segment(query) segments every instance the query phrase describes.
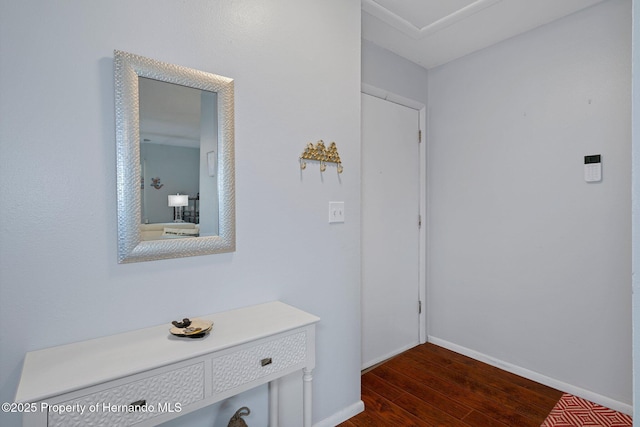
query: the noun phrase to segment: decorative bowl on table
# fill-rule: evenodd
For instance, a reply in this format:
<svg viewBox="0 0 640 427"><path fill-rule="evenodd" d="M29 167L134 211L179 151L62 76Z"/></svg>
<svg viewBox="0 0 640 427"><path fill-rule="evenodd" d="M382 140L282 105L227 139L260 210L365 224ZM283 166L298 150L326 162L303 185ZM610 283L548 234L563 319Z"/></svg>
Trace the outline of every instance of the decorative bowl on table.
<svg viewBox="0 0 640 427"><path fill-rule="evenodd" d="M208 320L200 319L183 319L182 323L176 321L172 322L174 326L170 329L170 333L175 336L193 338L201 338L207 335L213 329L213 322Z"/></svg>

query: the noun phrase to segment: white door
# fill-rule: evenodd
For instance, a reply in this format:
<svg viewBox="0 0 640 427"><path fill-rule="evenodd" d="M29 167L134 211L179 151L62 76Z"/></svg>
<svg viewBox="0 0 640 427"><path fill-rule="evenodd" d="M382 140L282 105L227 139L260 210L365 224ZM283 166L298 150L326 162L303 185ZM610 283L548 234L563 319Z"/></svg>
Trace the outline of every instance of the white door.
<svg viewBox="0 0 640 427"><path fill-rule="evenodd" d="M420 168L418 134L419 126L419 114L417 110L363 93L361 97L362 109L362 369L367 368L418 344L420 339L419 314L420 232L419 228L420 188Z"/></svg>

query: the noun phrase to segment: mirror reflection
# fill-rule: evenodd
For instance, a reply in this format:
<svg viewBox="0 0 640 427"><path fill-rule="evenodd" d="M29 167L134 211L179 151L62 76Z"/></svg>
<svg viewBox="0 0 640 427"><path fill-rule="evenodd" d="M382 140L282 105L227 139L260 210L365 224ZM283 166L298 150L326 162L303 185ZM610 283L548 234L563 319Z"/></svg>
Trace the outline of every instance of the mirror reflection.
<svg viewBox="0 0 640 427"><path fill-rule="evenodd" d="M143 240L149 240L206 235L218 235L218 199L216 169L217 135L217 93L143 77L139 77L140 152L141 188L141 226Z"/></svg>

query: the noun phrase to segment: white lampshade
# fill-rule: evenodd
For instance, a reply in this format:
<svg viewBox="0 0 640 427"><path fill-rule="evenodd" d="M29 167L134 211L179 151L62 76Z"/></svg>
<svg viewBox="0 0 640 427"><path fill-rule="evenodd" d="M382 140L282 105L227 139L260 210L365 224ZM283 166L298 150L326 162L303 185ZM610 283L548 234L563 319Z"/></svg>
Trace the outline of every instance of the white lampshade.
<svg viewBox="0 0 640 427"><path fill-rule="evenodd" d="M168 206L171 207L179 207L188 206L188 195L182 195L179 194L175 195L168 195Z"/></svg>

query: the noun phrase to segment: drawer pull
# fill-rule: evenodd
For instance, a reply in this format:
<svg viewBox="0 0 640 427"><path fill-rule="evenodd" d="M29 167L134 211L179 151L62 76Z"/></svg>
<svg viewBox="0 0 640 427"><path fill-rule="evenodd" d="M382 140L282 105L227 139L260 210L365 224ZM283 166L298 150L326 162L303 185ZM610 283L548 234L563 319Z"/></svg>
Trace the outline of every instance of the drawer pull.
<svg viewBox="0 0 640 427"><path fill-rule="evenodd" d="M141 399L133 402L128 405L131 407L133 407L134 411L136 411L140 409L142 407L146 406L146 401L145 399Z"/></svg>
<svg viewBox="0 0 640 427"><path fill-rule="evenodd" d="M272 363L272 358L266 358L261 360L261 366L266 366Z"/></svg>

